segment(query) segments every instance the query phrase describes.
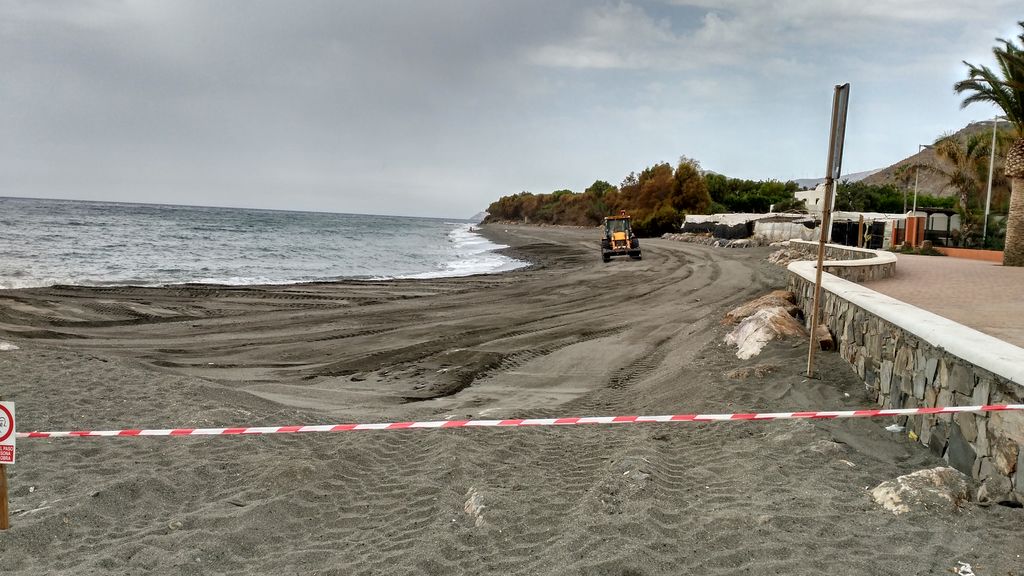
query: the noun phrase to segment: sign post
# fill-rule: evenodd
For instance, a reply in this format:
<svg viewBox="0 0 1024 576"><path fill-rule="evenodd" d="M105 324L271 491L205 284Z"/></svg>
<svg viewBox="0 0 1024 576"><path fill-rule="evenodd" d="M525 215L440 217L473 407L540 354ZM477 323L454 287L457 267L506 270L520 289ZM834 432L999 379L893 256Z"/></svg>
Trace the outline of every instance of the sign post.
<svg viewBox="0 0 1024 576"><path fill-rule="evenodd" d="M831 235L831 210L834 199L835 182L840 178L844 143L850 84L835 85L825 187L825 196L822 209L821 231L817 256L816 277L813 296L807 370L807 377L813 377L814 352L817 344L816 334L818 326L819 303L825 246Z"/></svg>
<svg viewBox="0 0 1024 576"><path fill-rule="evenodd" d="M5 465L15 462L15 408L13 402L0 402L0 530L5 530L9 528L9 517L8 494Z"/></svg>

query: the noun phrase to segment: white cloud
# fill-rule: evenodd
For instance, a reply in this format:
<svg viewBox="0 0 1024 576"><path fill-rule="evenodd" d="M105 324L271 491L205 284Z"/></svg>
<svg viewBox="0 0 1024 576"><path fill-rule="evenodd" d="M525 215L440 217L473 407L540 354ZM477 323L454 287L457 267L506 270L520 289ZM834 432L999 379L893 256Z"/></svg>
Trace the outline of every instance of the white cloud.
<svg viewBox="0 0 1024 576"><path fill-rule="evenodd" d="M246 0L0 0L0 126L0 194L271 206L385 213L470 215L504 192L584 187L598 177L615 183L631 170L686 154L725 174L755 178L814 175L821 169L832 83L853 82L848 166L863 170L887 164L940 132L963 125L951 84L963 75L962 59L987 63L995 37L1018 33L1019 6L1001 0L969 5L940 0L881 1L612 0L597 5L590 0L459 0L359 2ZM856 140L863 133L872 134L871 147ZM966 112L982 118L989 110L973 107Z"/></svg>
<svg viewBox="0 0 1024 576"><path fill-rule="evenodd" d="M840 26L851 21L872 22L894 22L922 24L956 21L977 21L987 19L987 9L1011 8L1017 6L1016 2L1005 0L982 0L970 3L957 0L779 0L766 1L758 0L672 0L671 4L736 14L742 20L788 22L804 27L824 25Z"/></svg>
<svg viewBox="0 0 1024 576"><path fill-rule="evenodd" d="M834 67L849 55L869 51L876 60L890 46L910 49L901 57L913 56L915 45L921 58L955 48L949 40L960 35L968 26L991 25L994 17L983 8L1011 12L1016 3L1000 0L984 2L984 7L950 0L888 0L868 2L861 0L778 0L767 3L756 0L679 0L670 4L683 11L674 21L650 15L656 7L642 2L609 4L584 11L566 38L537 47L528 54L532 64L557 68L658 70L689 70L731 66L746 67L756 73L764 62L790 69L797 60L814 61L826 60ZM985 29L986 37L993 36L992 29Z"/></svg>
<svg viewBox="0 0 1024 576"><path fill-rule="evenodd" d="M782 23L756 18L737 16L728 10L713 10L673 22L663 18L655 18L641 6L625 2L612 5L605 5L585 11L567 38L541 46L528 53L532 64L557 68L659 70L691 70L741 64L749 60L755 60L781 53L786 43L794 40L784 33Z"/></svg>
<svg viewBox="0 0 1024 576"><path fill-rule="evenodd" d="M670 22L653 20L642 8L621 1L618 5L607 5L584 12L575 35L568 42L544 45L531 52L530 59L535 64L554 67L610 69L615 68L633 68L637 69L662 66L670 55L681 47L681 39L672 33Z"/></svg>

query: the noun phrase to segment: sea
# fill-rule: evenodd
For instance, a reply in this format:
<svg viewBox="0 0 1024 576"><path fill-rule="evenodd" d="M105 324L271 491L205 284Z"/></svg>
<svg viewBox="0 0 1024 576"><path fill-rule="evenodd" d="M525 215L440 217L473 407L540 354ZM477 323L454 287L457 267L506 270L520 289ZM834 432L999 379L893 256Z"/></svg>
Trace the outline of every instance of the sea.
<svg viewBox="0 0 1024 576"><path fill-rule="evenodd" d="M527 265L495 251L504 248L473 232L474 222L466 220L308 212L0 197L0 290L61 284L96 286L128 285L149 286L185 283L204 283L233 285L282 284L349 279L439 278L503 272Z"/></svg>

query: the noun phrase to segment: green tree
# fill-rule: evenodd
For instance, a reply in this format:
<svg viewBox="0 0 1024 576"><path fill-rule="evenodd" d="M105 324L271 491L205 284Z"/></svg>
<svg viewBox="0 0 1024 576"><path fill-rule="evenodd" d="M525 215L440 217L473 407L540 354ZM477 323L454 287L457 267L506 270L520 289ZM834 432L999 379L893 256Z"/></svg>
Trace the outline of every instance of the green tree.
<svg viewBox="0 0 1024 576"><path fill-rule="evenodd" d="M704 177L706 188L713 202L724 205L726 196L730 193L729 180L725 175L711 173L707 173Z"/></svg>
<svg viewBox="0 0 1024 576"><path fill-rule="evenodd" d="M837 185L835 208L841 211L874 212L895 214L902 213L904 191L892 184L878 185L872 185L859 181L855 182L843 181ZM919 195L918 202L920 206L943 208L952 208L956 200L950 197L943 198L926 195Z"/></svg>
<svg viewBox="0 0 1024 576"><path fill-rule="evenodd" d="M699 165L696 161L687 159L683 157L678 165L673 176L674 186L671 205L676 211L700 214L705 213L710 206L712 201L704 179L701 175Z"/></svg>
<svg viewBox="0 0 1024 576"><path fill-rule="evenodd" d="M848 180L843 180L836 189L836 209L857 212L881 212L889 214L902 213L904 192L892 184L868 184L861 181L852 182ZM920 205L938 208L952 206L952 199L942 199L921 194L918 199Z"/></svg>
<svg viewBox="0 0 1024 576"><path fill-rule="evenodd" d="M583 192L588 199L589 204L588 213L594 220L600 222L602 218L610 213L610 203L617 202L617 188L607 182L601 180L597 180Z"/></svg>
<svg viewBox="0 0 1024 576"><path fill-rule="evenodd" d="M1016 131L1016 139L1008 152L1004 163L1006 176L1011 182L1011 194L1007 219L1003 264L1007 266L1024 266L1024 49L1010 40L997 38L997 45L993 49L998 71L985 66L976 66L965 61L968 71L968 78L954 84L954 92L969 94L962 102L961 108L977 102L993 104L1001 110ZM1024 46L1024 31L1017 38ZM1017 23L1024 30L1024 20Z"/></svg>
<svg viewBox="0 0 1024 576"><path fill-rule="evenodd" d="M785 207L794 205L794 192L800 188L794 181L782 182L773 180L763 181L756 181L730 178L717 174L705 174L704 179L710 198L715 205L712 209L719 212L767 212L774 204L779 211Z"/></svg>
<svg viewBox="0 0 1024 576"><path fill-rule="evenodd" d="M675 189L674 173L669 163L659 163L642 171L639 177L639 190L637 194L631 201L633 208L648 215L652 214L664 204L671 201L671 197Z"/></svg>
<svg viewBox="0 0 1024 576"><path fill-rule="evenodd" d="M607 193L618 190L608 182L600 180L596 180L593 184L584 191L584 193L599 199L603 198Z"/></svg>
<svg viewBox="0 0 1024 576"><path fill-rule="evenodd" d="M644 237L654 237L659 236L667 232L675 232L679 230L682 224L682 215L677 211L668 205L663 205L657 210L635 219L633 227L634 232L637 236Z"/></svg>

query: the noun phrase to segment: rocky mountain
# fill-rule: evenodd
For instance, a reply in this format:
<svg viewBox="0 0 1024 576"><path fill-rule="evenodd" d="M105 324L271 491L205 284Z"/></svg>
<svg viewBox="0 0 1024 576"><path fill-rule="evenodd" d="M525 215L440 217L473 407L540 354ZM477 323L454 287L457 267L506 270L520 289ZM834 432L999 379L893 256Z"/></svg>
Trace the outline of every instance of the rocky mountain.
<svg viewBox="0 0 1024 576"><path fill-rule="evenodd" d="M917 178L918 194L936 196L947 196L953 194L953 190L947 187L943 178L927 170L916 170L914 166L931 164L937 161L934 151L927 148L884 168L844 175L842 180L859 181L873 185L893 184L901 188L913 189ZM977 133L986 133L991 135L993 121L983 121L970 124L955 133L957 137L965 138ZM813 188L825 180L823 178L794 180L803 188ZM1010 125L1005 122L1000 122L999 127L1000 131L1010 131Z"/></svg>
<svg viewBox="0 0 1024 576"><path fill-rule="evenodd" d="M867 178L879 171L879 169L847 174L842 176L841 180L853 182L859 181ZM802 189L812 189L825 180L824 177L815 179L813 178L794 180Z"/></svg>
<svg viewBox="0 0 1024 576"><path fill-rule="evenodd" d="M901 160L892 165L877 171L863 180L867 184L879 185L894 184L902 188L913 189L916 177L918 193L935 196L947 196L953 194L953 190L946 186L946 182L942 177L927 170L916 170L914 166L932 164L937 161L935 153L930 149L926 149ZM985 133L991 135L993 127L991 121L982 121L969 124L954 134L959 137L964 139L976 133ZM1009 131L1011 126L1005 122L1000 122L999 129Z"/></svg>

